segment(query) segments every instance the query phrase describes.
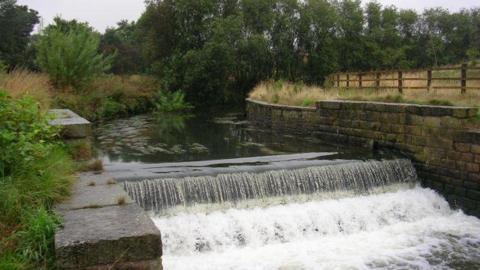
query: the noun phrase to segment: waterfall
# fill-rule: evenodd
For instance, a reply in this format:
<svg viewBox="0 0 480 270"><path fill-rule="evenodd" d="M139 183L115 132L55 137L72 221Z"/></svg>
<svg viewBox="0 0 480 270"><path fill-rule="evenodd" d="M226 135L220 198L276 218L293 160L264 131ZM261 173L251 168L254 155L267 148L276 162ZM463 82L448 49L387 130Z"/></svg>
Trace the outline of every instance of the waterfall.
<svg viewBox="0 0 480 270"><path fill-rule="evenodd" d="M162 215L151 216L161 232L164 250L163 260L164 269L229 270L270 270L274 269L287 270L360 269L480 269L480 220L451 209L445 199L433 191L418 186L411 189L405 189L393 192L332 200L312 201L304 203L293 203L268 207L256 207L245 209L234 208L206 213L179 213L170 216Z"/></svg>
<svg viewBox="0 0 480 270"><path fill-rule="evenodd" d="M221 174L214 176L207 176L176 178L164 178L124 183L124 188L131 197L146 210L152 210L158 212L162 210L178 206L189 206L197 204L207 204L233 202L233 203L248 200L307 194L314 194L330 192L353 191L357 193L368 193L376 188L398 183L408 183L417 181L416 173L411 161L404 159L394 159L396 160L373 161L361 161L342 164L287 170L268 171L259 173L237 173Z"/></svg>

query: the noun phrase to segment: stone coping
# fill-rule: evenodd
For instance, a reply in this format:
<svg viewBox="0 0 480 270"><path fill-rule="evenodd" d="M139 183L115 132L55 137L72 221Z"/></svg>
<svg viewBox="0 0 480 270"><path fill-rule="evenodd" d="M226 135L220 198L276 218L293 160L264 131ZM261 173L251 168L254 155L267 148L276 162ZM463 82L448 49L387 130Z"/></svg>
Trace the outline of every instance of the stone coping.
<svg viewBox="0 0 480 270"><path fill-rule="evenodd" d="M407 113L424 116L449 116L457 118L470 118L475 116L479 109L474 107L454 106L448 106L426 105L402 103L393 103L369 101L337 100L330 100L318 101L315 108L311 107L293 106L287 105L273 104L266 102L249 99L245 101L261 105L279 108L283 108L291 110L303 110L312 111L324 109L339 109L346 108L356 110L387 112Z"/></svg>
<svg viewBox="0 0 480 270"><path fill-rule="evenodd" d="M67 109L53 109L48 112L55 118L51 120L50 119L49 124L55 126L61 126L61 136L66 139L70 139L83 138L90 136L91 132L91 123L87 120L81 117L72 111Z"/></svg>
<svg viewBox="0 0 480 270"><path fill-rule="evenodd" d="M51 125L58 125L62 126L67 125L76 125L89 124L91 123L87 120L79 116L79 115L68 109L50 109L48 113L52 115L53 115L54 119L49 121L50 126Z"/></svg>
<svg viewBox="0 0 480 270"><path fill-rule="evenodd" d="M297 106L287 105L268 103L269 102L260 101L248 98L245 101L258 104L266 106L281 108L296 110L300 110L315 111L316 109L316 107L312 106L313 107Z"/></svg>

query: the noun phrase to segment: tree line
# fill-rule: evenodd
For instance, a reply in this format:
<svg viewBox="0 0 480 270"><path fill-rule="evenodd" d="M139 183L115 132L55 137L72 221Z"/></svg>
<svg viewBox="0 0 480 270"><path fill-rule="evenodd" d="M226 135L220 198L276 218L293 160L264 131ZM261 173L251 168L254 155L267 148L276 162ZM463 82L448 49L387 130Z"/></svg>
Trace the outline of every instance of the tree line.
<svg viewBox="0 0 480 270"><path fill-rule="evenodd" d="M418 68L458 63L478 58L480 51L480 8L451 12L441 8L428 9L421 13L411 10L402 10L392 6L383 6L376 2L369 2L364 5L358 0L147 0L145 12L136 22L121 21L116 27L107 29L100 37L99 52L110 55L115 54L111 64L111 72L120 74L149 73L159 78L163 88L172 91L180 90L186 93L187 98L196 104L218 103L240 100L259 81L271 79L283 79L293 81L302 81L309 84L322 84L328 74L340 71L357 71ZM1 52L0 58L10 66L30 62L13 56L17 52L27 56L33 54L26 52L35 38L25 39L21 34L14 38L1 38L0 43ZM32 28L38 18L35 12L23 7L14 12L23 12L24 16L18 17L10 25L20 18L25 18L25 31ZM0 7L0 30L3 36L5 18L3 3ZM0 0L7 3L13 0ZM12 46L5 42L19 45Z"/></svg>

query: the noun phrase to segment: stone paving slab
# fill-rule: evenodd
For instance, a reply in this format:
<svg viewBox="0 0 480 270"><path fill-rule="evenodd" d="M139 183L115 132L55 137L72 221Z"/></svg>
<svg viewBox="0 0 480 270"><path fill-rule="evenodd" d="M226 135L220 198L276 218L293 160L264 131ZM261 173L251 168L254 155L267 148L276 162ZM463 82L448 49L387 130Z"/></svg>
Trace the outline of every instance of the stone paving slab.
<svg viewBox="0 0 480 270"><path fill-rule="evenodd" d="M70 110L66 109L53 109L48 112L55 118L49 121L50 125L58 126L62 126L62 136L65 138L83 138L89 136L91 133L91 123Z"/></svg>
<svg viewBox="0 0 480 270"><path fill-rule="evenodd" d="M130 204L135 203L117 183L112 185L84 186L76 185L69 200L66 201L56 206L57 211L75 210L79 209L90 208L97 208L116 205L121 204Z"/></svg>
<svg viewBox="0 0 480 270"><path fill-rule="evenodd" d="M60 269L161 269L161 257L162 253L160 233L154 224L141 208L135 204L104 207L94 209L83 209L63 212L63 227L56 232L55 245L57 265Z"/></svg>

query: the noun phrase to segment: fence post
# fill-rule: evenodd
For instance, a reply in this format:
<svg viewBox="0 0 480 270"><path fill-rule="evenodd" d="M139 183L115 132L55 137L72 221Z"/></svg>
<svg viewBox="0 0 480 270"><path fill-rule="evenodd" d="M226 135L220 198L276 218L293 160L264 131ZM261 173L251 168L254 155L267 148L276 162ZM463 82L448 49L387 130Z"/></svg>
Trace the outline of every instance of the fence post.
<svg viewBox="0 0 480 270"><path fill-rule="evenodd" d="M466 89L467 83L466 78L467 80L467 64L463 63L461 67L461 92L462 94L466 93Z"/></svg>
<svg viewBox="0 0 480 270"><path fill-rule="evenodd" d="M380 86L380 72L376 72L375 87L376 91L377 89L377 92Z"/></svg>
<svg viewBox="0 0 480 270"><path fill-rule="evenodd" d="M362 73L359 73L358 76L359 84L359 88L363 88L362 81Z"/></svg>
<svg viewBox="0 0 480 270"><path fill-rule="evenodd" d="M428 69L427 74L427 91L430 91L432 84L432 70L430 69Z"/></svg>
<svg viewBox="0 0 480 270"><path fill-rule="evenodd" d="M348 89L350 85L350 76L348 72L346 75L346 88Z"/></svg>
<svg viewBox="0 0 480 270"><path fill-rule="evenodd" d="M398 73L398 89L399 93L403 94L403 73L404 72L400 71Z"/></svg>
<svg viewBox="0 0 480 270"><path fill-rule="evenodd" d="M337 74L337 88L340 88L340 76L341 75Z"/></svg>

